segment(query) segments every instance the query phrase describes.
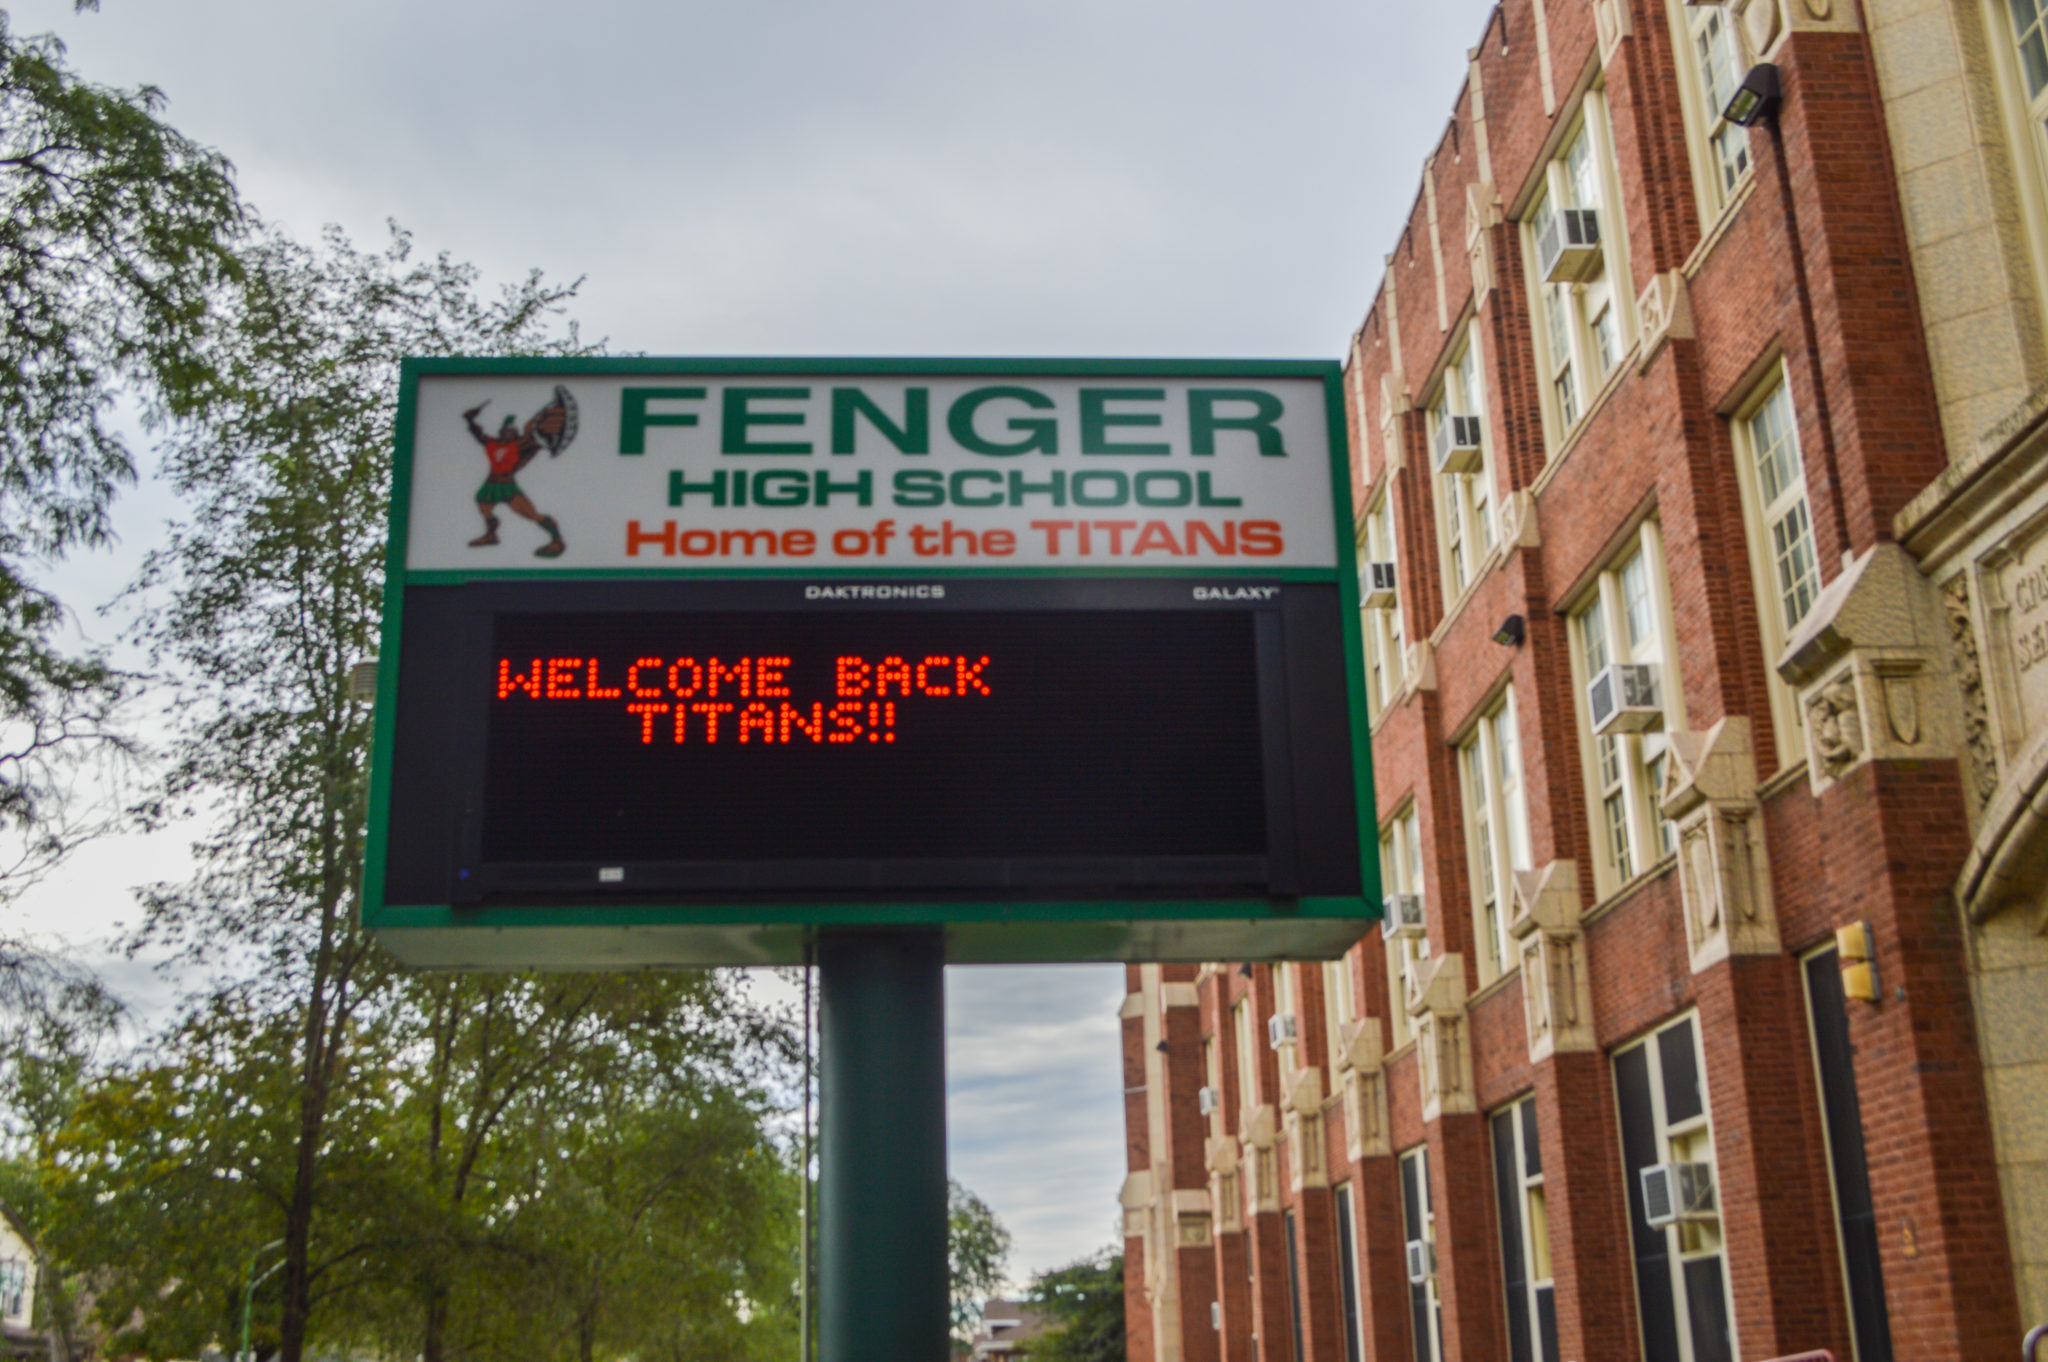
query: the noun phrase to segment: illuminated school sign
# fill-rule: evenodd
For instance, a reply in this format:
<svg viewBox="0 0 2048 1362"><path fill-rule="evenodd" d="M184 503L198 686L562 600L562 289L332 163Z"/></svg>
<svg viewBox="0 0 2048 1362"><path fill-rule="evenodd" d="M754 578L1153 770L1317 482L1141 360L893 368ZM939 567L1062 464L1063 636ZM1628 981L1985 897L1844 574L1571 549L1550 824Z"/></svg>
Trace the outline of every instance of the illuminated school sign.
<svg viewBox="0 0 2048 1362"><path fill-rule="evenodd" d="M1378 895L1335 364L470 360L409 363L401 408L364 919L404 960L458 966L758 963L796 959L808 928L945 924L955 960L1245 958L1334 953L1354 938Z"/></svg>

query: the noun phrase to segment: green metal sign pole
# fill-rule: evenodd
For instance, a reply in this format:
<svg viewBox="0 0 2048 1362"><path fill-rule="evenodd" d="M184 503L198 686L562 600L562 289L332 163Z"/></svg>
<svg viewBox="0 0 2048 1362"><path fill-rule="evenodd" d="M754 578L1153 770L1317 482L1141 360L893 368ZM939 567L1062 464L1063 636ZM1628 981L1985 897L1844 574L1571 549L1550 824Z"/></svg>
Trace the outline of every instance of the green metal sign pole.
<svg viewBox="0 0 2048 1362"><path fill-rule="evenodd" d="M943 933L931 930L823 932L818 936L821 1053L820 1362L945 1362L950 1352L944 1082Z"/></svg>

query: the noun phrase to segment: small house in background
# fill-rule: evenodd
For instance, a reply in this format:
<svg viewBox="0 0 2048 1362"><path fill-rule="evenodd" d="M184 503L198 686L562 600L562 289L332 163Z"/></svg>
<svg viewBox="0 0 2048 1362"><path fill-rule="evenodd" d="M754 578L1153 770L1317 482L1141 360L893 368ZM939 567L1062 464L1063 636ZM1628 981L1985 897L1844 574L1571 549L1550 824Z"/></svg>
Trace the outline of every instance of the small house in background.
<svg viewBox="0 0 2048 1362"><path fill-rule="evenodd" d="M997 1298L988 1300L984 1306L982 1327L975 1336L970 1354L972 1362L1025 1357L1029 1355L1029 1344L1047 1331L1048 1325L1039 1309L1027 1303Z"/></svg>
<svg viewBox="0 0 2048 1362"><path fill-rule="evenodd" d="M11 1358L45 1355L47 1342L33 1328L37 1272L36 1261L25 1230L8 1207L0 1204L0 1356Z"/></svg>

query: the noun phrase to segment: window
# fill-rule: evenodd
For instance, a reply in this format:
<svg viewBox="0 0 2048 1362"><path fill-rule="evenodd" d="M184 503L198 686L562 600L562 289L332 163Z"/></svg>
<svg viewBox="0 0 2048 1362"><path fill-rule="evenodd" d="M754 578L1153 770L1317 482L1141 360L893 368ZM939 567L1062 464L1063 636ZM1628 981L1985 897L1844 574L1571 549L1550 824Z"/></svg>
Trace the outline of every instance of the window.
<svg viewBox="0 0 2048 1362"><path fill-rule="evenodd" d="M1529 832L1523 795L1520 747L1513 693L1509 688L1495 707L1483 715L1459 751L1471 869L1477 954L1482 983L1501 975L1518 960L1508 932L1514 871L1530 869Z"/></svg>
<svg viewBox="0 0 2048 1362"><path fill-rule="evenodd" d="M1307 1030L1299 1011L1294 963L1279 963L1271 966L1274 996L1274 1015L1276 1019L1286 1018L1296 1027L1298 1036ZM1299 1050L1298 1041L1284 1041L1280 1045L1272 1046L1270 1033L1266 1043L1277 1053L1281 1097L1283 1101L1290 1090L1296 1069Z"/></svg>
<svg viewBox="0 0 2048 1362"><path fill-rule="evenodd" d="M0 1260L0 1317L13 1318L24 1315L27 1309L28 1263L17 1259Z"/></svg>
<svg viewBox="0 0 2048 1362"><path fill-rule="evenodd" d="M1559 1354L1545 1191L1534 1099L1526 1098L1492 1115L1491 1124L1507 1303L1507 1315L1511 1362L1558 1362Z"/></svg>
<svg viewBox="0 0 2048 1362"><path fill-rule="evenodd" d="M1669 749L1667 731L1682 726L1682 701L1657 522L1645 521L1619 559L1599 574L1590 592L1571 616L1579 709L1593 823L1596 891L1605 897L1676 850L1675 832L1658 810ZM1620 713L1606 733L1593 732L1594 713L1589 691L1609 667L1649 667L1662 717ZM1604 684L1608 704L1617 703L1624 693L1622 675L1616 672Z"/></svg>
<svg viewBox="0 0 2048 1362"><path fill-rule="evenodd" d="M1821 587L1811 510L1789 386L1780 368L1763 391L1742 410L1733 426L1767 664L1780 766L1798 760L1800 720L1794 695L1778 678L1774 667L1790 635L1813 608Z"/></svg>
<svg viewBox="0 0 2048 1362"><path fill-rule="evenodd" d="M1251 1109L1261 1104L1257 1080L1257 1051L1254 1047L1254 1030L1255 1022L1249 991L1246 997L1234 1005L1232 1010L1238 1066L1239 1103L1242 1108Z"/></svg>
<svg viewBox="0 0 2048 1362"><path fill-rule="evenodd" d="M1348 956L1323 964L1323 989L1325 1005L1326 1046L1328 1053L1328 1070L1334 1084L1336 1075L1341 1067L1339 1060L1343 1051L1345 1033L1355 1018L1355 1009Z"/></svg>
<svg viewBox="0 0 2048 1362"><path fill-rule="evenodd" d="M1398 596L1383 606L1368 605L1363 612L1362 627L1367 675L1369 704L1375 716L1384 711L1403 685L1405 637L1402 609ZM1397 567L1398 559L1390 497L1384 492L1367 514L1360 558L1366 563L1385 563L1391 569Z"/></svg>
<svg viewBox="0 0 2048 1362"><path fill-rule="evenodd" d="M2020 200L2034 258L2034 275L2037 289L2048 289L2042 274L2048 263L2048 195L2048 0L1983 0L2001 104L2013 145Z"/></svg>
<svg viewBox="0 0 2048 1362"><path fill-rule="evenodd" d="M1802 962L1838 1231L1857 1362L1893 1362L1895 1355L1891 1338L1876 1213L1870 1184L1868 1163L1838 951L1831 944Z"/></svg>
<svg viewBox="0 0 2048 1362"><path fill-rule="evenodd" d="M1383 882L1387 892L1424 896L1425 890L1418 819L1412 802L1382 833L1380 850ZM1406 1006L1409 977L1418 963L1428 955L1427 941L1398 936L1385 945L1391 1004L1393 1043L1398 1048L1411 1038Z"/></svg>
<svg viewBox="0 0 2048 1362"><path fill-rule="evenodd" d="M1725 207L1750 170L1748 129L1728 123L1722 115L1745 73L1745 59L1732 10L1719 4L1700 4L1674 0L1672 5L1686 118L1704 219L1710 223Z"/></svg>
<svg viewBox="0 0 2048 1362"><path fill-rule="evenodd" d="M1435 1265L1435 1233L1426 1147L1418 1147L1399 1157L1407 1267L1410 1284L1411 1332L1417 1362L1441 1362L1443 1355L1441 1335L1441 1309ZM1416 1282L1418 1270L1424 1279Z"/></svg>
<svg viewBox="0 0 2048 1362"><path fill-rule="evenodd" d="M1447 602L1455 602L1474 579L1494 543L1492 477L1478 342L1468 331L1447 366L1439 393L1430 410L1429 427L1433 465L1436 469L1437 508ZM1465 460L1466 471L1448 471L1440 451L1446 446L1477 450ZM1471 418L1455 427L1450 424L1453 417ZM1461 444L1467 433L1476 436L1469 445Z"/></svg>
<svg viewBox="0 0 2048 1362"><path fill-rule="evenodd" d="M1702 1078L1704 1070L1695 1019L1688 1015L1616 1054L1613 1060L1644 1357L1694 1362L1734 1362L1733 1334L1722 1231L1713 1216L1656 1227L1648 1223L1642 1171L1670 1164L1701 1166L1717 1182L1712 1131Z"/></svg>
<svg viewBox="0 0 2048 1362"><path fill-rule="evenodd" d="M1365 1350L1355 1222L1351 1186L1346 1182L1334 1188L1335 1214L1337 1225L1340 1281L1345 1347L1345 1362L1363 1362Z"/></svg>
<svg viewBox="0 0 2048 1362"><path fill-rule="evenodd" d="M1524 213L1525 256L1534 272L1531 289L1540 313L1536 341L1544 385L1543 402L1548 443L1555 449L1575 426L1634 337L1632 302L1625 294L1617 300L1616 281L1627 281L1625 224L1603 91L1596 88L1586 94L1578 123L1555 158L1546 164L1535 199Z"/></svg>

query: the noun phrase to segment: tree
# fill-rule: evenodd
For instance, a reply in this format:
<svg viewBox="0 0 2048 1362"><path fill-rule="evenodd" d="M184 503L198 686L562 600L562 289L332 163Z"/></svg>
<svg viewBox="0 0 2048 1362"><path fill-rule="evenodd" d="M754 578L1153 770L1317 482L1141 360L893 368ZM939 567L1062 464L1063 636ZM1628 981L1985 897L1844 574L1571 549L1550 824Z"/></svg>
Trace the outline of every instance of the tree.
<svg viewBox="0 0 2048 1362"><path fill-rule="evenodd" d="M182 718L169 775L145 811L150 820L203 814L210 830L195 847L200 870L192 882L148 889L137 943L171 947L195 964L259 971L234 992L266 1018L289 1018L293 1160L284 1184L280 1325L282 1362L302 1362L314 1289L311 1251L330 1117L352 1059L346 1043L361 1011L381 1005L389 974L354 923L365 832L369 710L348 689L350 667L374 651L380 617L386 501L400 358L409 354L575 353L584 348L556 316L574 290L531 276L494 299L478 296L475 271L445 257L414 261L409 237L394 227L382 251L362 252L335 229L313 250L272 232L246 250L241 284L201 339L215 357L193 408L200 418L179 429L165 450L164 473L195 512L148 561L135 591L146 607L142 632L157 663L171 663Z"/></svg>
<svg viewBox="0 0 2048 1362"><path fill-rule="evenodd" d="M953 1336L958 1342L969 1342L980 1322L983 1302L1004 1287L1012 1236L984 1201L966 1187L949 1179L948 1248Z"/></svg>
<svg viewBox="0 0 2048 1362"><path fill-rule="evenodd" d="M309 1343L327 1352L519 1362L534 1358L783 1358L793 1340L796 1169L770 1138L760 1076L787 1059L787 1030L753 1013L719 975L679 972L629 975L424 977L394 982L336 1044L350 1055L331 1091L307 1254ZM92 1083L62 1135L43 1183L64 1258L91 1276L113 1352L187 1358L236 1333L249 1275L277 1261L277 1231L289 1215L297 1164L296 1027L256 992L220 992L149 1055ZM282 1286L273 1278L256 1292L258 1350L277 1348Z"/></svg>
<svg viewBox="0 0 2048 1362"><path fill-rule="evenodd" d="M1106 1249L1094 1255L1034 1277L1030 1294L1053 1326L1030 1346L1029 1353L1034 1362L1123 1362L1126 1354L1123 1256L1118 1250Z"/></svg>
<svg viewBox="0 0 2048 1362"><path fill-rule="evenodd" d="M117 395L129 397L146 423L190 415L203 403L207 377L202 339L217 292L241 272L235 248L247 221L225 161L160 121L163 97L156 89L116 90L84 82L66 68L62 46L53 37L17 38L0 11L0 405L0 825L19 840L0 868L0 897L15 892L66 851L81 830L65 822L67 777L82 754L105 750L123 681L100 654L68 654L57 639L65 608L35 581L33 565L108 540L112 496L135 476L134 459L113 420Z"/></svg>

